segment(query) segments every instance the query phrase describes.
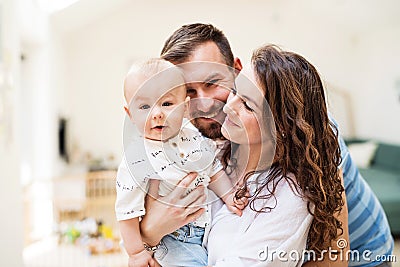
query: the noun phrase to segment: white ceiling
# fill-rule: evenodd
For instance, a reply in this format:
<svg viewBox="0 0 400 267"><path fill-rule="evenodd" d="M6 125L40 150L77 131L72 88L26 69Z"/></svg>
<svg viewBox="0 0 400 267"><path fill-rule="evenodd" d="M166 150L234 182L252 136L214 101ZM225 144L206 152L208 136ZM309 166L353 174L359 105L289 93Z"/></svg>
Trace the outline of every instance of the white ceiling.
<svg viewBox="0 0 400 267"><path fill-rule="evenodd" d="M267 1L263 0L237 1L219 0L218 4L226 2L227 12L229 15L229 7L232 5L236 6L241 5L252 6L259 8L276 8L277 13L293 12L293 9L305 16L311 16L316 19L315 23L319 23L320 20L342 27L349 28L356 31L364 31L371 27L377 27L381 28L387 26L400 24L400 18L399 14L400 6L400 1L396 0L328 0L324 1L316 0L271 0ZM51 19L55 26L62 31L67 32L106 16L119 9L146 6L150 5L155 7L162 6L167 3L163 0L147 0L146 2L131 0L79 0L78 2L62 10L52 14ZM184 6L192 5L195 12L197 5L209 5L211 9L216 3L212 0L192 1L194 2L179 0L168 0L168 5L179 7ZM194 12L194 18L197 16ZM220 14L224 16L227 14Z"/></svg>
<svg viewBox="0 0 400 267"><path fill-rule="evenodd" d="M67 32L75 29L81 26L85 25L117 10L132 2L131 0L80 0L65 9L56 12L52 14L50 18L52 23L56 26L59 30Z"/></svg>

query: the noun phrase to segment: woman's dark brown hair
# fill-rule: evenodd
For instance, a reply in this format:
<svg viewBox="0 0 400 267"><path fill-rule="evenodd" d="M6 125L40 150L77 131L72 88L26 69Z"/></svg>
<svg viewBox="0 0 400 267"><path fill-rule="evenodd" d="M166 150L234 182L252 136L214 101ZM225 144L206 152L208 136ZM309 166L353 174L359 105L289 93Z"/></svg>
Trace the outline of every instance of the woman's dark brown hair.
<svg viewBox="0 0 400 267"><path fill-rule="evenodd" d="M329 121L323 85L316 68L300 55L290 52L283 51L272 45L266 45L254 51L252 58L252 64L258 84L265 92L265 97L275 121L276 135L276 146L275 155L270 169L264 182L258 184L257 189L250 202L250 207L255 210L254 201L258 199L267 199L273 197L278 183L283 179L287 180L297 192L308 201L308 210L314 217L309 233L308 248L319 255L322 250L327 249L342 229L341 222L336 218L343 205L342 194L344 190L339 174L340 152L336 127ZM272 209L275 207L265 207L257 212L264 212ZM237 191L237 197L244 193L246 189ZM295 179L290 179L290 174L294 175ZM247 174L246 180L251 174Z"/></svg>

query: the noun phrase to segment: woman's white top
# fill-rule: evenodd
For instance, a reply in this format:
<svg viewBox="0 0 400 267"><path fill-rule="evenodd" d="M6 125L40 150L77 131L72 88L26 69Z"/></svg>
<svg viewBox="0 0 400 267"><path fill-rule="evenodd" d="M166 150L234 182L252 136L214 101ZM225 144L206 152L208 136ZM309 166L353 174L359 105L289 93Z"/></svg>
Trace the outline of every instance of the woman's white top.
<svg viewBox="0 0 400 267"><path fill-rule="evenodd" d="M258 213L250 209L249 205L244 209L241 217L232 213L224 205L213 216L207 244L208 256L208 265L218 267L225 267L276 266L301 266L302 262L302 254L306 248L306 244L308 233L313 217L307 210L307 201L300 196L295 190L293 191L289 183L283 178L277 186L274 197L267 200L257 200L254 205L257 209L268 206L275 208L270 211L265 213ZM250 186L250 192L253 192L255 186ZM254 181L257 175L249 178ZM267 193L266 188L262 193Z"/></svg>

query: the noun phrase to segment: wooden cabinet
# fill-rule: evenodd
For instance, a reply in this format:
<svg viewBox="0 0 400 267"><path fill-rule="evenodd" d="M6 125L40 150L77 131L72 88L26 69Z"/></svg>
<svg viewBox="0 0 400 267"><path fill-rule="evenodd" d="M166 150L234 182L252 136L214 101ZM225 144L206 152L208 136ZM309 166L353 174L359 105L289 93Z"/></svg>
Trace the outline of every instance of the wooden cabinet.
<svg viewBox="0 0 400 267"><path fill-rule="evenodd" d="M112 170L108 170L106 171L100 171L90 172L83 174L62 177L54 180L53 191L54 195L53 202L54 213L56 222L79 220L88 217L92 217L97 220L101 220L106 223L114 226L116 224L115 220L114 205L116 197L115 185L116 171Z"/></svg>

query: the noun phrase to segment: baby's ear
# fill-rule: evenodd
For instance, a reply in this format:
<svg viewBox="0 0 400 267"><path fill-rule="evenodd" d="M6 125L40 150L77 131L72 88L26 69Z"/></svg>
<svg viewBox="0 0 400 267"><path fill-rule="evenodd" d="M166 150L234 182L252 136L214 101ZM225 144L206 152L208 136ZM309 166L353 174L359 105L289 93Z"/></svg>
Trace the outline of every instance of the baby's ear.
<svg viewBox="0 0 400 267"><path fill-rule="evenodd" d="M129 118L132 120L132 117L128 107L126 106L124 106L124 109Z"/></svg>

